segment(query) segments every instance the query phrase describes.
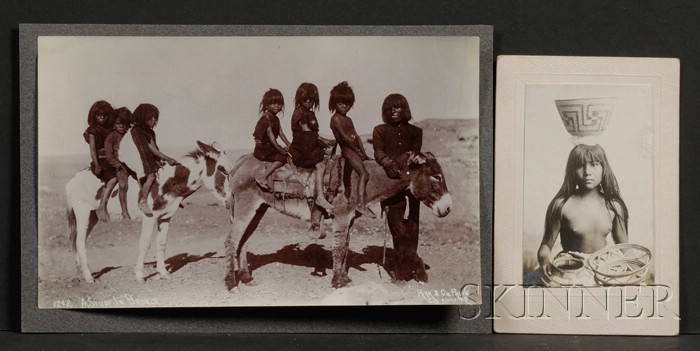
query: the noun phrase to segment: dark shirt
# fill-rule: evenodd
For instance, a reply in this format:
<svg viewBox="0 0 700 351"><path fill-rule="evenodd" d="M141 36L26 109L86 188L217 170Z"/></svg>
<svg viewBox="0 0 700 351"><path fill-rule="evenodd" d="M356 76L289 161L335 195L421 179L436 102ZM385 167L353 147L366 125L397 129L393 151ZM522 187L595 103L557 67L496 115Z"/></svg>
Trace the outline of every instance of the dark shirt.
<svg viewBox="0 0 700 351"><path fill-rule="evenodd" d="M304 107L300 106L295 109L295 110L292 116L291 121L291 128L294 136L294 133L303 131L301 125L306 124L308 128L312 131L319 132L319 127L318 122L314 112L307 110Z"/></svg>
<svg viewBox="0 0 700 351"><path fill-rule="evenodd" d="M141 158L144 170L144 174L151 174L157 172L159 168L157 156L150 150L149 144L152 140L157 146L155 132L151 128L139 124L135 124L130 131L135 145Z"/></svg>
<svg viewBox="0 0 700 351"><path fill-rule="evenodd" d="M264 113L260 118L257 123L255 127L253 135L254 139L259 141L264 144L272 144L267 135L267 128L270 127L275 138L279 136L280 126L280 121L278 117L269 113Z"/></svg>
<svg viewBox="0 0 700 351"><path fill-rule="evenodd" d="M119 151L120 143L124 135L116 131L111 132L105 141L106 158L109 163L116 169L121 168L122 163L119 159Z"/></svg>
<svg viewBox="0 0 700 351"><path fill-rule="evenodd" d="M104 144L107 137L112 131L100 125L96 125L87 128L83 134L85 141L89 143L89 135L91 134L95 136L95 146L96 150L104 149Z"/></svg>
<svg viewBox="0 0 700 351"><path fill-rule="evenodd" d="M397 125L385 124L374 127L372 141L374 152L374 158L380 165L382 160L387 157L394 159L398 156L409 151L420 152L422 145L422 129L409 123L402 123Z"/></svg>
<svg viewBox="0 0 700 351"><path fill-rule="evenodd" d="M285 162L287 157L284 153L279 152L267 135L267 130L269 126L276 140L280 133L280 121L278 117L270 113L266 113L261 116L256 125L253 135L254 139L256 142L253 154L258 160L272 162L272 161Z"/></svg>

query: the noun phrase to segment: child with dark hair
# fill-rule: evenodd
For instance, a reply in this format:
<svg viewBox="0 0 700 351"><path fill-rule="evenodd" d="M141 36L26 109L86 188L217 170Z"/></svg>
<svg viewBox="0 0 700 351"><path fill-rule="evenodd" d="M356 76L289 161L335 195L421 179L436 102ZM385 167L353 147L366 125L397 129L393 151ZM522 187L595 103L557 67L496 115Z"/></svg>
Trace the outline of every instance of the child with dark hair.
<svg viewBox="0 0 700 351"><path fill-rule="evenodd" d="M335 114L331 117L330 125L336 140L341 148L341 154L345 158L346 162L359 176L357 192L357 202L356 211L370 218L376 218L376 216L367 206L365 196L365 191L367 183L369 179L369 174L364 166L363 161L371 159L367 156L362 142L354 127L352 120L347 114L354 104L355 98L353 90L345 80L331 89L329 103L329 110Z"/></svg>
<svg viewBox="0 0 700 351"><path fill-rule="evenodd" d="M89 126L83 134L85 141L89 144L91 160L91 169L92 173L105 183L116 176L116 170L107 162L104 143L107 137L111 132L113 115L114 111L111 105L103 100L93 103L89 111L87 121ZM106 202L104 193L97 212L98 218L104 221L109 220L105 208Z"/></svg>
<svg viewBox="0 0 700 351"><path fill-rule="evenodd" d="M255 127L253 135L255 143L254 156L257 160L272 162L266 169L264 173L255 178L256 183L265 191L270 191L271 188L266 179L277 169L286 164L287 159L288 149L279 145L276 140L279 136L288 148L290 144L281 127L278 113L282 112L284 108L284 98L279 90L270 88L264 95L259 106L260 117Z"/></svg>
<svg viewBox="0 0 700 351"><path fill-rule="evenodd" d="M139 194L138 204L140 209L147 216L152 216L152 212L147 203L148 195L153 184L157 173L161 166L158 160L163 160L173 166L179 164L176 160L162 153L157 146L155 133L153 129L157 124L159 117L159 111L153 104L140 104L133 113L134 124L131 130L132 138L141 158L145 176L144 179L139 180L142 185Z"/></svg>
<svg viewBox="0 0 700 351"><path fill-rule="evenodd" d="M333 144L328 140L319 136L319 126L314 111L319 109L319 96L317 87L311 83L302 83L297 89L295 97L295 105L296 107L291 119L291 126L293 138L289 148L289 152L292 157L292 161L295 166L303 168L313 168L315 177L316 188L315 197L316 199L315 204L331 211L334 207L327 201L323 193L323 177L325 170L325 166L323 161L326 154L326 149Z"/></svg>
<svg viewBox="0 0 700 351"><path fill-rule="evenodd" d="M119 158L119 148L121 140L131 126L131 119L132 115L128 108L122 107L115 111L114 130L108 136L105 141L106 159L116 171L116 177L107 182L100 207L106 212L106 204L113 189L118 181L119 187L119 197L122 215L122 219L131 219L128 209L127 203L128 179L130 172L125 164ZM101 211L98 206L97 213Z"/></svg>
<svg viewBox="0 0 700 351"><path fill-rule="evenodd" d="M545 220L545 230L541 245L538 251L538 260L542 269L548 273L551 265L551 250L557 238L561 233L561 242L564 252L575 252L585 254L590 254L606 247L606 238L610 232L614 243L628 243L628 210L621 196L616 178L608 161L604 149L599 145L581 145L574 146L568 157L564 181L561 188L548 207Z"/></svg>

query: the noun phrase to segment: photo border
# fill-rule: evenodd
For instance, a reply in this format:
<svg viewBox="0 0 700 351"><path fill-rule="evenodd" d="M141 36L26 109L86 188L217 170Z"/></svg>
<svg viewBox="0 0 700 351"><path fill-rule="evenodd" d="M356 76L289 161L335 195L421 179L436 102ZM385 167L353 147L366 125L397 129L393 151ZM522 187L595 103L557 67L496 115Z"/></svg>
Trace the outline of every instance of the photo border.
<svg viewBox="0 0 700 351"><path fill-rule="evenodd" d="M494 304L494 331L500 333L585 334L674 335L679 332L679 292L679 87L680 64L678 59L657 58L523 56L499 56L497 61L496 140L494 235L494 287L512 287L508 296ZM654 136L653 155L654 202L655 284L669 288L673 295L666 305L665 318L612 318L604 313L595 313L588 319L572 319L564 313L551 315L547 318L518 318L509 311L521 311L533 292L522 286L523 281L522 238L524 198L524 154L525 92L527 84L649 84L652 90L652 121ZM592 298L627 298L628 290L607 288L584 288ZM644 306L649 306L659 296L652 296L654 290L640 290L636 300ZM561 297L566 297L569 292L566 288L540 288L538 293ZM534 307L539 311L562 303L555 298L544 302L543 297L538 295L539 302ZM503 293L502 289L494 292L495 296Z"/></svg>
<svg viewBox="0 0 700 351"><path fill-rule="evenodd" d="M482 297L482 305L464 306L383 306L361 307L251 307L71 310L39 309L37 305L38 287L37 244L37 41L39 36L328 36L470 36L479 37L479 67L480 213L481 291L492 283L493 138L493 28L489 26L298 26L144 25L25 24L20 24L19 36L20 110L21 221L22 332L175 332L282 333L491 333L492 321L486 317L491 308L490 298Z"/></svg>

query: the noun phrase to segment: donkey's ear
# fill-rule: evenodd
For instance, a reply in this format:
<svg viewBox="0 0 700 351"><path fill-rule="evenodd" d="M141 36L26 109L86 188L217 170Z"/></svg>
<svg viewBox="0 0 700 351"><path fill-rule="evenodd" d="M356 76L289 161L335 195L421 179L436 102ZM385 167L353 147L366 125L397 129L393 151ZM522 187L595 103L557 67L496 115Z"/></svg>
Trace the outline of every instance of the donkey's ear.
<svg viewBox="0 0 700 351"><path fill-rule="evenodd" d="M215 148L210 145L204 143L200 141L196 141L200 149L209 157L213 158L217 158L220 156L220 152Z"/></svg>
<svg viewBox="0 0 700 351"><path fill-rule="evenodd" d="M408 166L411 168L417 168L423 165L427 162L426 156L419 152L417 153L410 153L408 160Z"/></svg>

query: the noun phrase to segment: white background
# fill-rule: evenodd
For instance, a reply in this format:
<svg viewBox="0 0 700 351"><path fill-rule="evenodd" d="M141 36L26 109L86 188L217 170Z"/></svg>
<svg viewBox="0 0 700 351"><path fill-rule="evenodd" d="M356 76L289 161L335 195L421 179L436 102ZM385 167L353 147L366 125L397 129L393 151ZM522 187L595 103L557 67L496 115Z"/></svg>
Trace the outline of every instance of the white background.
<svg viewBox="0 0 700 351"><path fill-rule="evenodd" d="M653 160L648 148L645 153L645 137L652 136L652 90L650 85L583 85L561 84L527 84L525 94L524 196L523 241L524 254L536 253L542 238L547 207L563 183L568 154L578 141L566 131L555 104L558 99L593 98L615 98L615 105L606 131L599 136L584 139L585 143L597 143L603 147L619 184L621 195L629 210L629 242L643 245L654 252L653 211ZM561 250L559 238L552 254Z"/></svg>
<svg viewBox="0 0 700 351"><path fill-rule="evenodd" d="M289 120L294 108L293 99L299 83L310 82L318 85L321 109L317 112L322 135L330 136L328 104L329 90L339 82L348 81L355 91L356 104L348 114L354 120L358 133L367 134L381 121L381 103L389 93L401 93L408 99L415 120L430 118L478 118L478 38L474 37L39 37L38 66L39 95L38 146L39 157L63 154L88 154L88 147L81 135L86 128L89 108L97 100L107 100L115 108L125 106L132 111L141 103L152 103L160 109L160 119L156 131L159 146L167 154L169 150L194 145L195 140L217 141L226 149L253 149L252 135L263 93L272 87L283 92L286 106L282 126L291 139Z"/></svg>

